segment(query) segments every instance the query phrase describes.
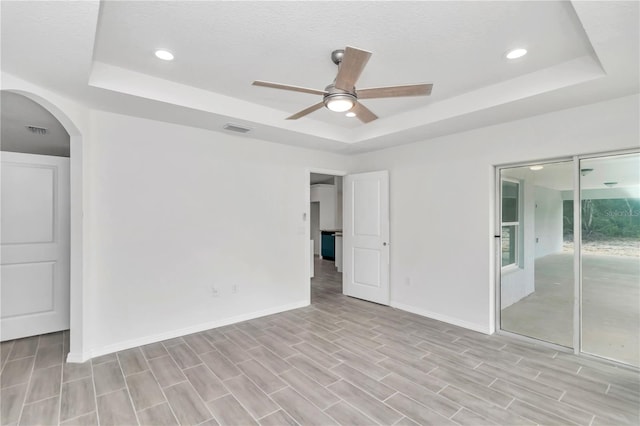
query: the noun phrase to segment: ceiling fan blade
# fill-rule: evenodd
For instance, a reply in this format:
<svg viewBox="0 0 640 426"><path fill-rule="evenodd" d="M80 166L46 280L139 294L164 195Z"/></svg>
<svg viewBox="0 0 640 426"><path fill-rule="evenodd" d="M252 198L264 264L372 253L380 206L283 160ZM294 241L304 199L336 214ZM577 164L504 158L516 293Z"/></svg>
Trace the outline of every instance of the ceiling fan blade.
<svg viewBox="0 0 640 426"><path fill-rule="evenodd" d="M295 120L307 115L323 107L325 102L321 102L319 103L311 106L299 112L288 117L287 116L287 120Z"/></svg>
<svg viewBox="0 0 640 426"><path fill-rule="evenodd" d="M324 95L326 92L322 90L313 89L309 88L295 86L263 81L254 81L251 85L279 89L298 92L314 94L319 95Z"/></svg>
<svg viewBox="0 0 640 426"><path fill-rule="evenodd" d="M338 73L336 77L335 86L336 88L347 91L352 91L358 79L367 63L372 53L370 52L347 46L345 50L343 58L340 64Z"/></svg>
<svg viewBox="0 0 640 426"><path fill-rule="evenodd" d="M392 97L423 96L427 96L431 94L433 84L416 84L414 85L391 86L372 88L368 88L357 90L357 95L359 99L385 98Z"/></svg>
<svg viewBox="0 0 640 426"><path fill-rule="evenodd" d="M375 114L366 107L359 102L351 109L351 113L352 112L356 113L357 118L363 122L368 123L379 118Z"/></svg>

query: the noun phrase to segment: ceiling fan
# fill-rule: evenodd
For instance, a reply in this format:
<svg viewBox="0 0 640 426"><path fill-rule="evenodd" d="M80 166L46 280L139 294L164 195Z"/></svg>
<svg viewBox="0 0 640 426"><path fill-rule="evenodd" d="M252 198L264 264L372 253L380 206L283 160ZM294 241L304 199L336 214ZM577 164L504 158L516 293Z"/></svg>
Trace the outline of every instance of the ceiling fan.
<svg viewBox="0 0 640 426"><path fill-rule="evenodd" d="M292 115L286 118L290 120L299 119L325 106L331 111L340 112L353 112L364 124L379 118L358 100L363 99L415 96L426 96L431 94L433 84L419 84L368 88L356 90L355 84L362 72L372 53L367 51L348 46L344 49L332 51L331 59L339 67L335 81L322 90L262 81L254 81L252 85L312 94L324 96L322 101Z"/></svg>

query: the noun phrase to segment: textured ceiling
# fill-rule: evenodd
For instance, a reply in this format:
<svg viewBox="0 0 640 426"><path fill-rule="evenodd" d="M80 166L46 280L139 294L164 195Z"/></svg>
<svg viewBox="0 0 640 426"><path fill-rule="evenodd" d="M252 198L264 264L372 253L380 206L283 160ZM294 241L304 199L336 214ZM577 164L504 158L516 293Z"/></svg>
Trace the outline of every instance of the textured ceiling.
<svg viewBox="0 0 640 426"><path fill-rule="evenodd" d="M252 137L293 145L349 153L382 148L639 92L639 45L638 2L595 1L591 2L542 1L538 2L461 2L457 1L389 2L365 1L252 2L98 1L89 0L81 2L2 2L2 70L65 94L95 108L216 130L228 121L253 127ZM321 89L334 80L337 68L330 60L331 51L349 45L374 52L356 87L433 82L433 96L420 98L376 99L363 102L381 118L367 125L323 108L298 121L284 120L287 116L321 100L318 96L250 86L256 79ZM506 61L503 53L516 46L525 46L530 53L520 60ZM174 62L161 62L152 54L156 48L167 48L175 54Z"/></svg>

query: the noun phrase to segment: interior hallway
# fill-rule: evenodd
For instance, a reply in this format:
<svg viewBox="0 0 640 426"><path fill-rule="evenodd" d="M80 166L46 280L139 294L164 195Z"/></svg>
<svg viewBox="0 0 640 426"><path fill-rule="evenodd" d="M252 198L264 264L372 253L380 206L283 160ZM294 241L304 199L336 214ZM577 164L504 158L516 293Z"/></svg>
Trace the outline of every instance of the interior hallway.
<svg viewBox="0 0 640 426"><path fill-rule="evenodd" d="M332 425L499 424L506 425L551 424L638 424L639 373L499 336L489 336L379 305L341 295L341 278L331 262L316 260L311 306L95 358L83 365L63 364L64 334L60 333L2 343L2 424L158 425L162 424L243 425Z"/></svg>

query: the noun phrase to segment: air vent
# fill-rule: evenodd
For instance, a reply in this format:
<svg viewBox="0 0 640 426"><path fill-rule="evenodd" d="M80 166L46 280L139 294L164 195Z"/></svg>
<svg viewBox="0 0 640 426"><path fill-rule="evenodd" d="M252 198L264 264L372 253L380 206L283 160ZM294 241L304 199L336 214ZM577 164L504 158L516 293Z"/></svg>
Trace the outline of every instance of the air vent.
<svg viewBox="0 0 640 426"><path fill-rule="evenodd" d="M240 125L229 123L228 123L223 126L225 130L233 132L245 134L250 132L253 129L246 127L244 127Z"/></svg>
<svg viewBox="0 0 640 426"><path fill-rule="evenodd" d="M44 135L48 133L48 132L47 128L36 126L30 125L28 125L24 127L28 128L26 129L32 133L40 135Z"/></svg>

